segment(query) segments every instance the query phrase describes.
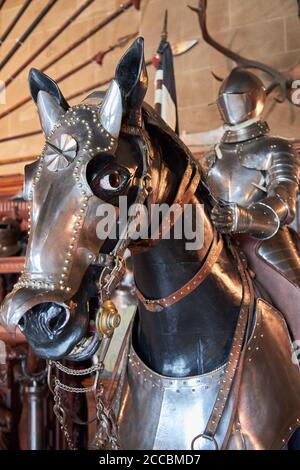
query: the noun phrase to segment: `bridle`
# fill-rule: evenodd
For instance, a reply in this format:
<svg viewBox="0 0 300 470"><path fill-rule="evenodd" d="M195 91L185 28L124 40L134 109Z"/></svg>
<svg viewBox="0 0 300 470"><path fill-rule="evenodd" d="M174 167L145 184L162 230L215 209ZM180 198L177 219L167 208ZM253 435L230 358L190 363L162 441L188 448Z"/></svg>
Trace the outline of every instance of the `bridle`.
<svg viewBox="0 0 300 470"><path fill-rule="evenodd" d="M120 235L118 241L112 251L108 254L100 253L98 257L93 264L103 268L99 282L99 289L102 301L108 300L122 278L125 271L125 263L124 254L126 250L132 242L130 235L130 227L132 223L136 222L137 216L136 214L129 217L123 231ZM140 205L144 204L146 200L152 192L152 188L151 184L152 180L150 170L153 157L153 150L149 135L144 127L137 127L122 125L121 132L139 137L138 142L142 156L142 172L140 177L135 176L134 178L137 188L137 195L133 205Z"/></svg>
<svg viewBox="0 0 300 470"><path fill-rule="evenodd" d="M120 317L117 310L110 299L112 294L124 275L126 267L124 253L131 243L130 230L130 225L136 221L137 215L128 216L127 222L114 248L109 254L101 253L93 260L92 265L102 268L98 286L101 305L96 315L96 327L101 340L98 355L98 363L86 369L74 369L66 366L57 361L48 361L48 385L54 396L54 411L66 440L68 446L72 451L76 449L66 423L66 410L64 409L61 391L73 393L85 393L94 392L96 405L96 418L99 422L100 428L105 430L101 439L101 444L109 442L112 448L118 448L117 439L117 429L114 415L110 406L105 404L103 398L103 386L100 380L100 376L104 369L104 362L115 328L120 324ZM149 135L144 127L123 126L121 132L139 137L138 142L142 156L142 171L140 177L135 176L134 180L137 187L137 194L134 204L139 205L144 204L146 200L152 191L150 169L153 158L153 150ZM94 373L95 377L92 385L88 387L72 387L61 382L57 376L53 374L54 382L52 380L52 371L55 367L67 375L76 376L83 376Z"/></svg>

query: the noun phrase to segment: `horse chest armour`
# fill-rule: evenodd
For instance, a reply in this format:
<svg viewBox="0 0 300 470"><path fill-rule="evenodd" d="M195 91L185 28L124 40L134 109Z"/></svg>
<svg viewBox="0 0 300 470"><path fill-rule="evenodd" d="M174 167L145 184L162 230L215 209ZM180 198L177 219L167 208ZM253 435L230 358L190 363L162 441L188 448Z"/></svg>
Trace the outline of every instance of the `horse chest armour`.
<svg viewBox="0 0 300 470"><path fill-rule="evenodd" d="M271 306L259 298L256 303L254 326L245 351L245 361L240 385L234 382L215 437L220 449L247 450L279 449L284 447L290 437L300 424L299 366L291 361L292 347L283 317ZM203 433L219 391L225 377L225 365L209 373L195 377L179 378L167 377L157 374L144 364L131 346L127 364L126 377L115 408L119 415L120 444L122 449L186 450L191 449L192 441L199 433ZM215 450L213 443L205 439L198 439L194 450ZM283 394L282 383L288 384ZM234 403L236 394L239 399Z"/></svg>

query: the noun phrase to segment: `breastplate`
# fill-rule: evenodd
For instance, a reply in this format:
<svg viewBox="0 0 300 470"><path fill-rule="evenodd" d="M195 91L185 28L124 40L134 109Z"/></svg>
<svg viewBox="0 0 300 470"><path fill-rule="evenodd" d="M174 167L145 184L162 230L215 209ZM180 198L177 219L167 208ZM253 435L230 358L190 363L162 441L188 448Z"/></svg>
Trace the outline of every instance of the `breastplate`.
<svg viewBox="0 0 300 470"><path fill-rule="evenodd" d="M261 199L265 193L260 187L264 187L265 181L263 170L247 166L247 161L251 162L252 158L251 154L246 154L243 145L221 144L218 151L219 156L214 158L212 166L208 170L206 181L212 196L217 202L233 203L237 203L245 207ZM254 161L256 156L252 155Z"/></svg>
<svg viewBox="0 0 300 470"><path fill-rule="evenodd" d="M203 432L214 405L224 372L225 366L205 375L185 378L172 378L164 377L151 370L144 364L131 347L127 372L127 385L121 410L120 437L121 449L129 449L181 450L190 449L193 438ZM210 449L209 442L203 441L200 449Z"/></svg>
<svg viewBox="0 0 300 470"><path fill-rule="evenodd" d="M285 446L288 439L300 425L300 371L292 346L287 327L280 313L260 298L256 303L256 314L252 333L246 349L239 393L234 382L215 437L220 449L225 441L225 449L278 450ZM203 375L184 378L172 378L159 375L144 364L131 346L123 385L117 410L121 449L126 450L189 450L193 439L204 431L208 421L223 379L225 366ZM201 438L195 450L212 450L211 442Z"/></svg>

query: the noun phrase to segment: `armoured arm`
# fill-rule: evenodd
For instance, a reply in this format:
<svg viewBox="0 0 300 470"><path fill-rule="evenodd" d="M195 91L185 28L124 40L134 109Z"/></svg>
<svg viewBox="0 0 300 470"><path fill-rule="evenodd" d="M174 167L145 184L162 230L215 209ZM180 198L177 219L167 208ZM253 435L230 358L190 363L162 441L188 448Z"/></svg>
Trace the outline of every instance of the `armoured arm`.
<svg viewBox="0 0 300 470"><path fill-rule="evenodd" d="M270 167L267 172L267 195L258 202L251 205L247 208L242 207L236 204L231 204L226 207L222 207L218 206L213 209L212 217L216 226L221 232L227 233L231 232L238 233L249 233L252 237L260 239L266 239L270 238L276 234L281 225L288 224L294 219L296 211L296 203L299 186L300 173L298 157L288 145L285 141L280 141L281 148L274 147L278 150L273 154Z"/></svg>
<svg viewBox="0 0 300 470"><path fill-rule="evenodd" d="M267 196L257 203L250 206L246 212L243 223L244 227L241 225L240 229L247 229L246 231L256 238L263 239L270 238L276 234L281 225L288 224L294 219L296 212L296 205L299 186L299 164L297 155L288 148L289 151L282 151L274 154L270 168L267 177Z"/></svg>

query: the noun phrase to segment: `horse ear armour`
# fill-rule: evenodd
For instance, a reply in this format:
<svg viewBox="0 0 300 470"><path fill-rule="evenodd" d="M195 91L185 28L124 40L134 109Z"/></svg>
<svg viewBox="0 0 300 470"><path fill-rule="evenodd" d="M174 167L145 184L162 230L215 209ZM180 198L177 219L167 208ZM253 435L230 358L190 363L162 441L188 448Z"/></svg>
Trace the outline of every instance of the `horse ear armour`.
<svg viewBox="0 0 300 470"><path fill-rule="evenodd" d="M118 138L121 126L123 110L121 92L118 84L114 79L110 85L108 90L105 95L103 101L100 106L100 117L101 123L104 128L110 135L116 139Z"/></svg>
<svg viewBox="0 0 300 470"><path fill-rule="evenodd" d="M36 69L31 69L29 75L29 84L31 95L37 106L40 120L42 128L46 136L48 136L59 118L68 110L69 106L62 94L56 82L49 77L47 75Z"/></svg>
<svg viewBox="0 0 300 470"><path fill-rule="evenodd" d="M116 80L119 85L122 94L124 117L129 124L137 125L141 125L141 107L148 88L148 76L144 56L144 41L142 37L138 37L125 53L119 62L116 69Z"/></svg>

